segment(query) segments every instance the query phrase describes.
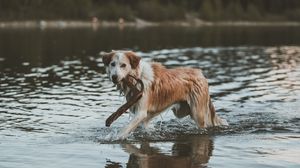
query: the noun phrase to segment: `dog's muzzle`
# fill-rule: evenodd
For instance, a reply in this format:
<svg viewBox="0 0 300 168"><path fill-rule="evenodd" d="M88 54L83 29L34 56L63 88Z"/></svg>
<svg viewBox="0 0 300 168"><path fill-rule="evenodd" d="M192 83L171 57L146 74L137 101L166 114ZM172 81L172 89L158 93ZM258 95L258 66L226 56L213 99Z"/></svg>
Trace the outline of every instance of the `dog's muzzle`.
<svg viewBox="0 0 300 168"><path fill-rule="evenodd" d="M118 84L119 80L118 82L118 76L117 75L113 75L112 77L112 81L114 84Z"/></svg>

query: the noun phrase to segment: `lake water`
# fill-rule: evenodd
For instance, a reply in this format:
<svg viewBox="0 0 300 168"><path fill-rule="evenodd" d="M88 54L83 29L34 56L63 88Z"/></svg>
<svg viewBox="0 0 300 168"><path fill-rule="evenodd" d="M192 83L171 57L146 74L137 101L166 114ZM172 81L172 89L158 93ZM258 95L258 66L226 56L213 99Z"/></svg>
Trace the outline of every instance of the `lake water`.
<svg viewBox="0 0 300 168"><path fill-rule="evenodd" d="M216 27L188 28L154 27L152 28L101 28L96 30L88 29L0 29L0 168L20 167L126 167L296 167L300 166L300 27ZM98 53L103 50L108 51L112 49L130 49L135 51L147 61L158 61L170 68L181 66L201 68L209 80L211 94L218 114L229 122L229 127L199 130L190 118L176 119L169 110L152 120L154 128L148 131L138 128L126 141L118 141L113 138L121 128L128 124L130 116L126 114L122 116L109 128L105 127L105 119L125 102L104 73L104 68Z"/></svg>

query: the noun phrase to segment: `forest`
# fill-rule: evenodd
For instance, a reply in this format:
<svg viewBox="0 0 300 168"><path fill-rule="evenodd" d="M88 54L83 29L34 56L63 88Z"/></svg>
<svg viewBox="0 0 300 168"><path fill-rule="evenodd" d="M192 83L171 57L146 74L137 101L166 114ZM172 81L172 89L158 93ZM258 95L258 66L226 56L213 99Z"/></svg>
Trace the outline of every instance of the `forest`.
<svg viewBox="0 0 300 168"><path fill-rule="evenodd" d="M0 21L45 20L88 20L92 17L96 17L103 20L113 21L122 18L128 21L133 21L138 18L143 20L159 22L162 21L175 21L185 20L189 16L195 17L205 21L210 21L214 22L219 21L288 21L300 21L300 0L0 0Z"/></svg>

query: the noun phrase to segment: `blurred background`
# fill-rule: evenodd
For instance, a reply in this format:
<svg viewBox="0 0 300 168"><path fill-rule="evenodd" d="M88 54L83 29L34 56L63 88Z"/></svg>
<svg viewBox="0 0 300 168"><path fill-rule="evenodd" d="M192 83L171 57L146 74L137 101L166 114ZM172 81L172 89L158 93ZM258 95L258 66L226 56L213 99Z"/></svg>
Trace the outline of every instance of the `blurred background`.
<svg viewBox="0 0 300 168"><path fill-rule="evenodd" d="M26 167L158 167L162 165L170 167L300 167L299 157L300 121L300 0L0 0L0 166L5 168ZM218 114L229 122L229 126L224 128L198 129L190 118L176 119L169 109L152 121L153 129L147 131L139 128L125 141L117 141L116 134L129 122L130 114L124 114L108 128L104 124L105 119L123 104L124 100L105 74L105 68L98 53L102 51L123 49L134 51L146 61L157 61L169 68L183 67L201 68L210 85L210 93Z"/></svg>
<svg viewBox="0 0 300 168"><path fill-rule="evenodd" d="M207 21L264 21L300 21L300 2L297 0L108 0L63 0L65 1L57 0L0 0L0 20L4 21L17 20L55 20L60 19L71 20L88 20L92 17L97 17L102 20L115 20L122 18L129 21L133 21L138 18L150 21L161 21L186 20L188 15Z"/></svg>

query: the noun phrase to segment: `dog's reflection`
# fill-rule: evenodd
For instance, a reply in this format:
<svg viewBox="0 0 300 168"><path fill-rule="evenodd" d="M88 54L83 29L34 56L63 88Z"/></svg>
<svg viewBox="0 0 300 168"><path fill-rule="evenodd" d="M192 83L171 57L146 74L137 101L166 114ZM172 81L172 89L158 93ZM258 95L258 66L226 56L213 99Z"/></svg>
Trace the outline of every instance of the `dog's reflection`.
<svg viewBox="0 0 300 168"><path fill-rule="evenodd" d="M127 166L130 167L154 168L161 167L176 167L180 168L187 167L205 167L206 163L208 163L209 159L212 154L213 148L213 142L209 136L194 136L183 139L179 139L172 145L171 149L163 149L158 146L166 146L162 144L165 142L152 144L148 142L143 142L137 145L129 144L122 144L123 149L130 154L129 159Z"/></svg>

